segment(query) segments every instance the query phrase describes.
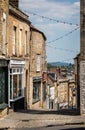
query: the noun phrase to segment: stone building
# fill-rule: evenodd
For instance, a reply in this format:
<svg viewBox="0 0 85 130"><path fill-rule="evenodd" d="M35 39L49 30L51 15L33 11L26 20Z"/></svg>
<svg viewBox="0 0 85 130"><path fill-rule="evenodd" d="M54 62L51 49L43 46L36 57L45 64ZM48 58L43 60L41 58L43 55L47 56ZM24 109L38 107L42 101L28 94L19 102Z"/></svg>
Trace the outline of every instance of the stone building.
<svg viewBox="0 0 85 130"><path fill-rule="evenodd" d="M46 45L45 40L46 42L46 38L44 34L44 33L39 30L32 25L31 24L30 33L31 33L30 36L31 34L30 41L30 74L29 72L30 78L30 82L29 89L30 91L28 92L30 92L28 97L29 99L29 107L32 108L36 108L36 107L38 108L43 106L43 102L44 92L45 90L43 89L46 89L46 85L44 81L44 83L42 83L42 76L43 72L47 70L46 67Z"/></svg>
<svg viewBox="0 0 85 130"><path fill-rule="evenodd" d="M59 109L63 109L68 108L68 98L69 100L68 94L68 90L69 92L68 87L68 79L59 79L57 89L57 94L58 92L57 96L58 94L58 99Z"/></svg>
<svg viewBox="0 0 85 130"><path fill-rule="evenodd" d="M80 75L80 114L85 114L85 0L81 0L80 3L80 73L79 71Z"/></svg>
<svg viewBox="0 0 85 130"><path fill-rule="evenodd" d="M47 75L47 80L46 93L46 108L49 109L53 109L57 110L57 85L56 74L52 72L48 72Z"/></svg>
<svg viewBox="0 0 85 130"><path fill-rule="evenodd" d="M59 79L57 87L57 91L55 92L57 92L57 96L59 109L67 109L70 108L68 109L77 108L77 90L75 84L75 80L73 79L68 79L70 80L66 79Z"/></svg>
<svg viewBox="0 0 85 130"><path fill-rule="evenodd" d="M7 81L8 77L7 72L8 74L8 66L7 51L7 43L8 45L7 38L7 27L8 13L8 5L9 7L8 2L8 0L0 0L0 111L2 114L2 110L6 108L4 107L8 106L6 105L8 102L8 83Z"/></svg>
<svg viewBox="0 0 85 130"><path fill-rule="evenodd" d="M27 98L26 96L28 92L27 91L29 75L29 57L30 53L29 49L30 41L30 26L31 22L28 20L28 16L25 14L11 2L10 1L9 8L8 22L7 31L8 42L7 47L7 57L9 58L8 71L9 74L8 78L8 82L9 86L8 87L9 91L8 96L9 94L9 106L13 106L14 108L15 109L20 107L23 106L22 108L24 108L24 103L27 104ZM24 101L25 99L25 103ZM23 105L20 105L21 104Z"/></svg>
<svg viewBox="0 0 85 130"><path fill-rule="evenodd" d="M68 82L68 108L70 108L75 109L73 108L77 109L77 86L75 84L75 80L74 79L70 79Z"/></svg>
<svg viewBox="0 0 85 130"><path fill-rule="evenodd" d="M42 100L43 96L42 95L44 91L42 87L44 85L42 82L42 73L47 70L46 69L46 46L45 44L46 38L43 32L40 31L33 26L32 26L30 21L29 20L29 16L24 13L18 8L19 6L19 0L11 1L13 0L1 0L0 3L0 79L1 77L0 84L0 108L3 109L2 107L7 105L10 109L10 107L14 109L14 110L22 108L33 108L37 107L37 108L42 106L43 98ZM38 100L40 105L36 105ZM38 94L38 95L35 94L39 93ZM38 88L37 90L35 89ZM37 91L40 90L39 92Z"/></svg>
<svg viewBox="0 0 85 130"><path fill-rule="evenodd" d="M80 72L79 74L80 70L80 52L74 59L74 67L75 81L75 85L77 89L77 107L79 111L80 109Z"/></svg>

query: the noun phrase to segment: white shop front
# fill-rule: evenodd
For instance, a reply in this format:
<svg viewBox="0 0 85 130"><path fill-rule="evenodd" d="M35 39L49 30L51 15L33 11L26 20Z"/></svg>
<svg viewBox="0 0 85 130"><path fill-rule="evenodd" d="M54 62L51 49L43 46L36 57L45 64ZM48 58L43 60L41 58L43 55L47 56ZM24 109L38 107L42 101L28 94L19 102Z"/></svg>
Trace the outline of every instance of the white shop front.
<svg viewBox="0 0 85 130"><path fill-rule="evenodd" d="M8 74L8 99L9 107L13 107L11 108L15 109L19 107L23 107L24 109L24 97L25 93L24 95L25 89L25 60L11 60L9 61Z"/></svg>

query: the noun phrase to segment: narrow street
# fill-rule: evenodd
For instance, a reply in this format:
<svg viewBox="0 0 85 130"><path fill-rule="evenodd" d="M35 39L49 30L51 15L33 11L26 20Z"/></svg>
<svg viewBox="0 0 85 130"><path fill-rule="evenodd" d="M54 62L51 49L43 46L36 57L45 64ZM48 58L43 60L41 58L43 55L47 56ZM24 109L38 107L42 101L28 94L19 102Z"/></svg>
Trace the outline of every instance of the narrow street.
<svg viewBox="0 0 85 130"><path fill-rule="evenodd" d="M33 129L38 130L85 130L85 126L81 125L80 126L76 125L75 126L73 125L70 125L66 126L50 126L46 127L34 128L23 128L17 129L17 128L14 130L35 130ZM14 129L10 129L8 130L12 130Z"/></svg>
<svg viewBox="0 0 85 130"><path fill-rule="evenodd" d="M82 125L83 128L85 124L85 116L76 115L72 115L68 113L68 114L63 113L61 114L56 111L48 110L23 110L21 111L13 112L9 114L9 115L2 119L0 119L0 128L4 129L15 130L31 130L36 129L34 130L38 129L36 130L40 129L41 130L55 129L53 130L57 129L70 128L69 125L73 125L73 129L76 124L78 128L79 127Z"/></svg>

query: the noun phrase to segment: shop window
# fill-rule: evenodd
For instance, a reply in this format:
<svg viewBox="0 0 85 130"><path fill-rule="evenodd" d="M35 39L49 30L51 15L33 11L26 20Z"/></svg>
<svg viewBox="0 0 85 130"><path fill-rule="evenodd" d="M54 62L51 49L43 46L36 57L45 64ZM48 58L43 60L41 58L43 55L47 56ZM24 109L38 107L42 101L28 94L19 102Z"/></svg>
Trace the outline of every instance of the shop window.
<svg viewBox="0 0 85 130"><path fill-rule="evenodd" d="M16 97L22 96L21 89L22 89L21 86L22 88L22 84L21 81L22 83L22 79L21 75L13 75L13 98L18 98Z"/></svg>
<svg viewBox="0 0 85 130"><path fill-rule="evenodd" d="M10 70L11 74L10 72L10 99L12 99L12 100L21 96L25 96L23 94L23 70L21 74L21 69L19 68L14 68Z"/></svg>
<svg viewBox="0 0 85 130"><path fill-rule="evenodd" d="M33 82L33 103L34 103L40 100L40 90L41 82Z"/></svg>
<svg viewBox="0 0 85 130"><path fill-rule="evenodd" d="M4 103L5 101L5 72L4 71L0 69L0 104Z"/></svg>
<svg viewBox="0 0 85 130"><path fill-rule="evenodd" d="M43 83L43 101L47 100L46 99L46 83Z"/></svg>

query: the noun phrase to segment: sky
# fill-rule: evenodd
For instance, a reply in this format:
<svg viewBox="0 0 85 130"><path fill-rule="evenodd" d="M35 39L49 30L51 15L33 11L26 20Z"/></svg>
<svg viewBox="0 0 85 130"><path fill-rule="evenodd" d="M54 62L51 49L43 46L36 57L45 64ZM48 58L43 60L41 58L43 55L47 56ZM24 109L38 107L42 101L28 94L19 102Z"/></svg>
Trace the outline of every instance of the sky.
<svg viewBox="0 0 85 130"><path fill-rule="evenodd" d="M19 4L19 8L23 11L29 16L29 20L31 21L34 26L44 33L47 39L46 42L46 57L47 62L56 62L58 61L63 62L74 63L74 59L76 56L80 51L80 27L79 29L80 23L80 1L78 0L20 0Z"/></svg>

